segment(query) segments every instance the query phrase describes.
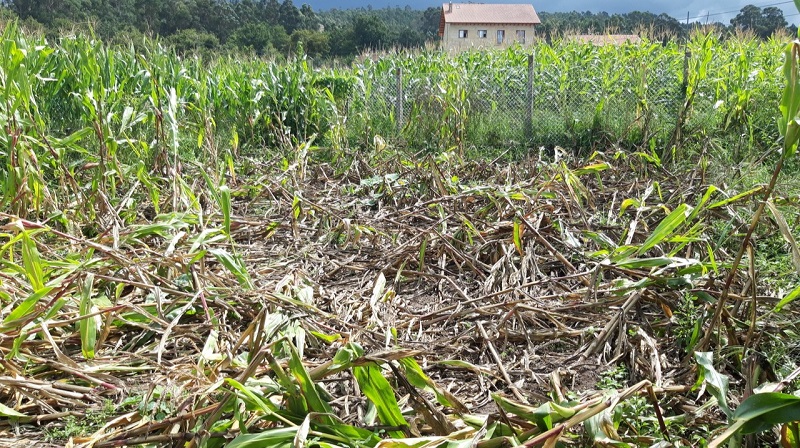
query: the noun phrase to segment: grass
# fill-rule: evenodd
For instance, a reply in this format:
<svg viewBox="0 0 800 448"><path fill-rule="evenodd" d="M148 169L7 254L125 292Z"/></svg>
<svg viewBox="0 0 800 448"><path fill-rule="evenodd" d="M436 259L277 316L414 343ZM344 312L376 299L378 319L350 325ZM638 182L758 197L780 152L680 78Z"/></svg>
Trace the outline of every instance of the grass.
<svg viewBox="0 0 800 448"><path fill-rule="evenodd" d="M72 415L66 416L61 423L49 425L44 428L43 438L47 443L60 442L65 442L71 439L76 438L84 437L94 433L102 427L112 418L116 416L119 410L111 399L103 400L103 405L101 409L93 410L89 410L79 417Z"/></svg>

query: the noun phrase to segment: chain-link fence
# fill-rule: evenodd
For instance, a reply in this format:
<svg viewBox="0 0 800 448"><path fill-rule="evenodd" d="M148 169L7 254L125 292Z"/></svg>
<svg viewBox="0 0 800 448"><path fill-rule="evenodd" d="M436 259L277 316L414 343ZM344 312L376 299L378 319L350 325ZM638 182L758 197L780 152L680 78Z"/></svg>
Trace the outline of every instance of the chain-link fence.
<svg viewBox="0 0 800 448"><path fill-rule="evenodd" d="M443 148L462 145L491 146L497 147L516 144L574 147L590 147L598 144L617 143L638 145L652 140L667 141L672 135L684 96L680 70L655 70L638 76L611 76L604 79L595 79L565 65L537 66L531 55L526 66L508 66L498 70L429 71L422 75L409 73L401 68L394 70L393 75L372 79L364 93L363 106L371 131L418 148L432 147Z"/></svg>
<svg viewBox="0 0 800 448"><path fill-rule="evenodd" d="M679 55L662 65L635 73L605 74L600 80L596 73L584 73L574 64L538 64L531 55L525 64L509 64L502 67L473 65L451 66L446 70L414 71L400 67L392 70L365 72L366 81L361 100L364 124L368 133L377 134L415 148L485 147L538 146L560 146L572 148L591 148L598 145L615 144L637 146L650 142L665 143L672 137L685 94L681 70L683 63Z"/></svg>
<svg viewBox="0 0 800 448"><path fill-rule="evenodd" d="M707 42L708 37L679 46L655 43L612 47L573 44L556 46L538 45L530 55L515 50L499 53L473 51L448 56L436 53L416 55L403 54L363 62L355 68L360 88L354 90L346 131L351 140L370 142L375 135L416 150L479 147L510 148L560 147L585 151L612 147L652 149L663 155L681 148L727 148L735 161L744 153L773 148L780 139L775 125L783 82L780 59L762 43L747 41Z"/></svg>

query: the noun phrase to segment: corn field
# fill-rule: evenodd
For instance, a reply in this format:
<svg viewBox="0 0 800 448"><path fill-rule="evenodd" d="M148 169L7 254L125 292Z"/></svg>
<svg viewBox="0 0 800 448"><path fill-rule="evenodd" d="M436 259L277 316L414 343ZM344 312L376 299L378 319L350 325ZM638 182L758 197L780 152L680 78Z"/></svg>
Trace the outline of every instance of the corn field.
<svg viewBox="0 0 800 448"><path fill-rule="evenodd" d="M777 178L782 168L794 174L799 101L792 100L800 46L745 38L721 41L713 35L698 35L684 45L652 42L614 47L560 43L495 53L389 55L340 68L313 68L302 57L285 65L261 60L179 58L155 39L113 48L89 36L63 36L56 44L6 23L0 44L2 207L0 213L0 446L377 447L648 446L797 445L800 308L797 182ZM767 188L757 175L777 157L781 160Z"/></svg>
<svg viewBox="0 0 800 448"><path fill-rule="evenodd" d="M559 146L583 150L612 145L627 147L665 146L688 143L681 136L691 140L701 133L710 139L728 140L733 133L743 140L731 140L740 148L769 147L778 138L774 124L775 110L758 106L777 102L781 92L780 41L765 43L752 39L720 41L710 35L697 37L685 45L653 43L599 47L571 42L535 45L530 56L514 48L504 52L467 52L454 56L443 54L399 55L378 60L366 59L358 74L364 81L364 104L358 107L370 118L363 126L417 147L439 149L457 146ZM403 94L398 100L398 88Z"/></svg>

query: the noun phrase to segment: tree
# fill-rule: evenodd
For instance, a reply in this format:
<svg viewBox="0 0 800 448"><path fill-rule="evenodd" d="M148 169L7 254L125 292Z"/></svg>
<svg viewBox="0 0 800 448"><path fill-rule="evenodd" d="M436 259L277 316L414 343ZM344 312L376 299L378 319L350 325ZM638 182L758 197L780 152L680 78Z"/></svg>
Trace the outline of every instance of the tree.
<svg viewBox="0 0 800 448"><path fill-rule="evenodd" d="M77 20L81 18L82 12L88 9L82 0L10 0L8 3L11 9L22 19L26 19L31 18L47 26L52 24L55 19Z"/></svg>
<svg viewBox="0 0 800 448"><path fill-rule="evenodd" d="M199 27L203 30L213 34L220 40L224 42L229 36L231 32L237 25L237 18L231 4L227 2L220 3L218 0L194 0L193 11L193 16Z"/></svg>
<svg viewBox="0 0 800 448"><path fill-rule="evenodd" d="M782 10L776 7L767 7L762 11L759 7L752 5L747 5L741 9L739 13L730 22L734 28L751 31L756 35L762 38L767 38L780 29L786 29L787 23L783 15Z"/></svg>
<svg viewBox="0 0 800 448"><path fill-rule="evenodd" d="M782 29L786 29L788 24L781 9L776 7L767 7L762 10L763 23L765 30L769 31L765 38L771 35L775 32Z"/></svg>
<svg viewBox="0 0 800 448"><path fill-rule="evenodd" d="M322 32L311 30L296 30L291 36L290 40L294 51L296 51L298 46L302 46L305 54L312 58L317 58L324 57L330 54L330 47L328 34Z"/></svg>
<svg viewBox="0 0 800 448"><path fill-rule="evenodd" d="M279 26L270 26L265 23L248 23L236 29L231 35L229 39L230 43L240 48L250 48L255 51L258 55L266 55L272 53L276 50L284 54L289 47L289 37L283 28Z"/></svg>
<svg viewBox="0 0 800 448"><path fill-rule="evenodd" d="M167 8L162 8L162 26L156 31L160 34L165 35L170 35L182 30L194 27L194 18L192 12L192 6L188 0L179 0L174 2Z"/></svg>
<svg viewBox="0 0 800 448"><path fill-rule="evenodd" d="M318 31L320 25L319 20L310 5L306 4L303 4L300 9L301 21L302 21L301 26L302 29Z"/></svg>
<svg viewBox="0 0 800 448"><path fill-rule="evenodd" d="M362 51L370 49L376 49L385 48L391 46L389 30L383 21L379 19L373 14L362 14L355 18L353 24L354 42L358 51Z"/></svg>
<svg viewBox="0 0 800 448"><path fill-rule="evenodd" d="M330 49L330 55L337 57L348 57L353 55L357 52L354 33L352 25L349 26L339 27L331 30L329 39Z"/></svg>
<svg viewBox="0 0 800 448"><path fill-rule="evenodd" d="M135 0L135 9L139 22L137 25L143 32L160 32L163 26L163 18L161 11L163 4L160 0Z"/></svg>
<svg viewBox="0 0 800 448"><path fill-rule="evenodd" d="M212 34L192 29L184 29L170 36L168 40L178 54L185 54L190 52L206 50L212 50L216 49L219 43L217 37Z"/></svg>
<svg viewBox="0 0 800 448"><path fill-rule="evenodd" d="M420 26L420 30L426 37L431 38L438 36L441 14L441 7L438 8L434 7L428 7L422 14Z"/></svg>
<svg viewBox="0 0 800 448"><path fill-rule="evenodd" d="M279 9L279 24L283 26L286 32L290 34L302 26L302 16L299 10L295 6L291 0L284 0Z"/></svg>
<svg viewBox="0 0 800 448"><path fill-rule="evenodd" d="M753 5L747 5L740 10L740 12L730 22L733 27L736 28L754 30L758 27L762 16L760 8Z"/></svg>
<svg viewBox="0 0 800 448"><path fill-rule="evenodd" d="M280 18L280 12L281 4L276 0L268 0L266 1L262 0L261 4L263 5L263 16L262 20L264 20L273 25L278 25Z"/></svg>
<svg viewBox="0 0 800 448"><path fill-rule="evenodd" d="M427 37L420 31L415 29L407 28L400 31L396 38L394 40L397 45L403 48L416 48L423 47Z"/></svg>

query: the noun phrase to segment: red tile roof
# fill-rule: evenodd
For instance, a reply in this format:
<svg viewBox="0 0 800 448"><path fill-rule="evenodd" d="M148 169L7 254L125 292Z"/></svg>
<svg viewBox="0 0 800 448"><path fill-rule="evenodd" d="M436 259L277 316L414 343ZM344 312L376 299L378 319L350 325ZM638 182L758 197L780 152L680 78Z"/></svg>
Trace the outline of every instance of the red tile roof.
<svg viewBox="0 0 800 448"><path fill-rule="evenodd" d="M528 24L533 25L542 23L539 18L532 5L528 4L473 4L446 3L442 5L443 11L443 18L442 22L448 23L465 24Z"/></svg>

